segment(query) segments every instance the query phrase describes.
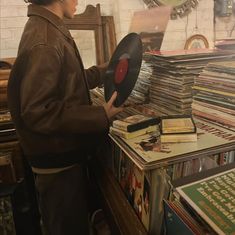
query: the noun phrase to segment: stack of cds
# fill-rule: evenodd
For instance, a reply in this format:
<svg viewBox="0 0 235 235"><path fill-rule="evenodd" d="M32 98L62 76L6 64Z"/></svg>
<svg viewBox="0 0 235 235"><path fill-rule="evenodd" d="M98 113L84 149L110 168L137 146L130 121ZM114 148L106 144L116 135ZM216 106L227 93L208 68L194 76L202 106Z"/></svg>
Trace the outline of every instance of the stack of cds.
<svg viewBox="0 0 235 235"><path fill-rule="evenodd" d="M193 108L193 114L211 121L215 122L219 124L225 125L231 128L235 128L235 60L229 61L210 63L203 71L200 76L195 79L195 84L193 88L194 92L192 108Z"/></svg>
<svg viewBox="0 0 235 235"><path fill-rule="evenodd" d="M153 70L153 73L150 80L151 81L150 96L150 105L154 111L161 116L168 115L191 114L192 110L191 106L192 102L192 87L195 79L207 64L208 62L222 60L227 60L233 58L235 55L227 51L210 50L206 49L205 50L183 51L153 52L145 53L144 58L151 66Z"/></svg>

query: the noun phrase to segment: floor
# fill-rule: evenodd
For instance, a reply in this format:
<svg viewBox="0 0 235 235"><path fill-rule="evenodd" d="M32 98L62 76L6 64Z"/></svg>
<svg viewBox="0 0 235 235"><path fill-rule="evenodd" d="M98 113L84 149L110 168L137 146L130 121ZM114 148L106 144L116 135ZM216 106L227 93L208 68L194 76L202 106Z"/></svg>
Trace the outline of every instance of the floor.
<svg viewBox="0 0 235 235"><path fill-rule="evenodd" d="M90 234L88 235L111 235L111 232L108 224L105 218L103 211L100 209L94 212L91 218ZM42 235L46 235L46 233L45 233L42 225Z"/></svg>

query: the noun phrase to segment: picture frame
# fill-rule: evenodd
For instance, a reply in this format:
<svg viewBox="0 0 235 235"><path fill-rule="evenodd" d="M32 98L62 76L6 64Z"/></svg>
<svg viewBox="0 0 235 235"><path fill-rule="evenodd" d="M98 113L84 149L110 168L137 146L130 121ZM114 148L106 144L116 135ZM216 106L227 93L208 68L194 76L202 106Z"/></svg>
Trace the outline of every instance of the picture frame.
<svg viewBox="0 0 235 235"><path fill-rule="evenodd" d="M105 63L104 58L104 43L103 38L102 21L100 8L100 4L95 5L97 6L88 5L83 13L75 15L73 19L65 19L64 22L68 29L71 30L85 30L89 31L94 32L95 49L96 59L96 63L97 65Z"/></svg>
<svg viewBox="0 0 235 235"><path fill-rule="evenodd" d="M200 49L209 48L209 44L207 39L206 38L206 37L201 34L196 34L194 35L193 35L187 39L184 47L185 50L196 49Z"/></svg>
<svg viewBox="0 0 235 235"><path fill-rule="evenodd" d="M97 6L88 5L83 13L75 15L73 19L64 19L65 24L70 31L80 31L80 34L84 30L93 33L93 39L87 39L95 43L95 49L94 53L96 58L94 59L96 60L95 64L99 65L109 61L117 45L116 38L115 26L113 16L102 16L101 13L100 4L95 5ZM93 47L93 44L90 46ZM84 63L86 64L86 60Z"/></svg>

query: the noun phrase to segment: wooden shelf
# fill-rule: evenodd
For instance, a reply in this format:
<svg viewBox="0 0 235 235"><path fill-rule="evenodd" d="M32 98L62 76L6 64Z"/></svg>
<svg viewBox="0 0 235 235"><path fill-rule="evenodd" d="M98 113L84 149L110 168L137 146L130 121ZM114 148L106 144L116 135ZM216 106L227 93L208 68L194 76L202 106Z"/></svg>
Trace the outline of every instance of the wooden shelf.
<svg viewBox="0 0 235 235"><path fill-rule="evenodd" d="M91 168L94 173L97 184L101 193L101 197L103 206L113 234L130 235L148 235L146 230L126 198L120 186L110 170L104 167L98 162L93 162Z"/></svg>

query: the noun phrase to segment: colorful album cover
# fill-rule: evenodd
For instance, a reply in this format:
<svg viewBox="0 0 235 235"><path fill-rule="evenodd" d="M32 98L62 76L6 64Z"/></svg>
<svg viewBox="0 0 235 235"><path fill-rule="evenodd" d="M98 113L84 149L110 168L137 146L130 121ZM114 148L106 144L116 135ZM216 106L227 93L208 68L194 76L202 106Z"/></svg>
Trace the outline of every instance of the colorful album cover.
<svg viewBox="0 0 235 235"><path fill-rule="evenodd" d="M134 196L132 192L132 188L131 182L134 163L129 159L123 151L120 152L120 156L119 175L119 181L120 185L124 192L127 197L128 200L132 206L133 208L134 204Z"/></svg>
<svg viewBox="0 0 235 235"><path fill-rule="evenodd" d="M120 185L124 192L127 198L127 199L135 211L137 215L142 222L146 229L148 230L149 226L150 204L150 186L148 181L145 175L144 171L140 170L128 157L122 150L120 156L119 180Z"/></svg>
<svg viewBox="0 0 235 235"><path fill-rule="evenodd" d="M170 205L167 201L164 200L164 213L166 229L166 235L180 234L189 235L194 235L194 234L190 228L188 226L180 217L177 213Z"/></svg>
<svg viewBox="0 0 235 235"><path fill-rule="evenodd" d="M143 198L143 208L142 217L142 221L146 228L150 227L149 226L150 212L150 183L147 178L145 174L144 177L144 181Z"/></svg>
<svg viewBox="0 0 235 235"><path fill-rule="evenodd" d="M235 208L234 191L235 173L235 169L231 169L221 173L181 186L176 188L176 190L179 194L187 203L193 210L199 216L218 234L233 235L235 230Z"/></svg>
<svg viewBox="0 0 235 235"><path fill-rule="evenodd" d="M134 13L129 31L130 32L134 32L139 33L143 44L143 51L145 51L160 50L164 35L170 16L171 12L171 7L167 6L163 6L165 7L160 7L134 12Z"/></svg>

